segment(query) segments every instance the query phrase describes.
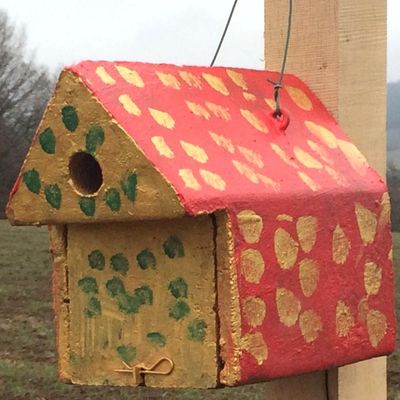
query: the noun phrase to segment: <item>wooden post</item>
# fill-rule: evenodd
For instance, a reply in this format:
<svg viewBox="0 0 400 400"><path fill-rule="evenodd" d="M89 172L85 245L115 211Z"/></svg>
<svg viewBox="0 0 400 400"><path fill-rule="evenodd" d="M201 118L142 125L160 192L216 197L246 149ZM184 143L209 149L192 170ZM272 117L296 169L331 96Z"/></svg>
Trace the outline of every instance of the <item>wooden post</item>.
<svg viewBox="0 0 400 400"><path fill-rule="evenodd" d="M386 172L386 0L327 0L323 1L311 0L294 1L292 34L286 71L298 75L315 91L351 138L368 159L371 165L384 177ZM267 390L267 399L284 398L298 399L363 400L386 400L386 356L329 371L325 374L316 373L301 380L302 385L294 384L289 380L281 380L281 389L285 386L286 397L281 397L275 393L275 389ZM265 27L266 67L270 70L280 70L287 28L287 2L280 0L265 0ZM316 397L317 389L322 387L325 379L328 392Z"/></svg>

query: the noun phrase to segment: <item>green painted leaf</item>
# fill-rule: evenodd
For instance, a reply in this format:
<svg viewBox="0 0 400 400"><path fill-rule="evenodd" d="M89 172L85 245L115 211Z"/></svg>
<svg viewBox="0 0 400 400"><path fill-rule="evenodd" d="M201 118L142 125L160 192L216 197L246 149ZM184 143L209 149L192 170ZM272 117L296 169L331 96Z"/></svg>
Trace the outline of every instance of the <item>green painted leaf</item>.
<svg viewBox="0 0 400 400"><path fill-rule="evenodd" d="M156 259L153 253L148 249L145 249L139 253L136 257L138 263L141 269L145 270L146 269L150 267L155 270L156 264Z"/></svg>
<svg viewBox="0 0 400 400"><path fill-rule="evenodd" d="M101 315L101 304L99 300L95 297L91 297L88 302L88 306L85 308L84 313L87 317L91 318L96 316Z"/></svg>
<svg viewBox="0 0 400 400"><path fill-rule="evenodd" d="M175 320L179 320L183 318L189 314L190 313L190 309L186 302L182 300L178 300L171 308L170 306L169 316Z"/></svg>
<svg viewBox="0 0 400 400"><path fill-rule="evenodd" d="M195 319L189 323L187 330L188 330L188 335L189 339L194 341L203 342L205 338L206 334L207 325L205 321L201 319Z"/></svg>
<svg viewBox="0 0 400 400"><path fill-rule="evenodd" d="M107 291L110 296L114 298L115 297L119 295L122 295L126 293L125 290L124 284L121 279L117 277L113 277L112 279L107 281L106 286Z"/></svg>
<svg viewBox="0 0 400 400"><path fill-rule="evenodd" d="M118 191L114 188L111 188L106 191L104 199L106 203L111 210L111 211L116 212L120 210L121 204L120 195Z"/></svg>
<svg viewBox="0 0 400 400"><path fill-rule="evenodd" d="M171 293L175 298L178 298L182 297L187 298L188 294L188 286L186 282L183 278L179 277L174 280L170 282L168 288Z"/></svg>
<svg viewBox="0 0 400 400"><path fill-rule="evenodd" d="M76 109L72 106L68 105L63 107L61 111L62 115L62 120L65 126L70 132L74 132L77 128L79 123L79 118Z"/></svg>
<svg viewBox="0 0 400 400"><path fill-rule="evenodd" d="M91 154L95 155L98 147L102 145L104 142L104 133L103 129L99 126L95 125L91 127L86 135L86 151Z"/></svg>
<svg viewBox="0 0 400 400"><path fill-rule="evenodd" d="M49 154L54 154L55 152L56 142L56 138L51 128L46 128L44 131L39 134L39 141L43 151Z"/></svg>
<svg viewBox="0 0 400 400"><path fill-rule="evenodd" d="M143 304L143 302L141 298L137 295L130 295L125 293L123 294L117 295L116 298L119 310L124 313L129 315L130 314L138 313L140 308Z"/></svg>
<svg viewBox="0 0 400 400"><path fill-rule="evenodd" d="M91 197L80 197L79 201L79 205L82 212L87 216L94 216L96 207L95 198Z"/></svg>
<svg viewBox="0 0 400 400"><path fill-rule="evenodd" d="M127 275L126 274L129 269L129 262L125 255L123 253L119 253L114 255L111 257L111 267L114 271L119 272L123 275Z"/></svg>
<svg viewBox="0 0 400 400"><path fill-rule="evenodd" d="M30 169L32 170L25 171L22 175L22 179L29 191L30 191L36 194L39 194L41 186L41 184L39 174L35 169Z"/></svg>
<svg viewBox="0 0 400 400"><path fill-rule="evenodd" d="M89 264L92 269L103 270L105 266L105 258L101 251L99 250L93 250L88 256L88 260Z"/></svg>
<svg viewBox="0 0 400 400"><path fill-rule="evenodd" d="M148 305L152 305L153 303L153 293L152 289L149 286L145 285L144 286L137 288L134 290L134 294L140 299L141 305L147 304Z"/></svg>
<svg viewBox="0 0 400 400"><path fill-rule="evenodd" d="M184 256L184 249L183 245L181 241L177 236L173 235L172 235L164 242L163 247L165 253L169 258L182 257Z"/></svg>
<svg viewBox="0 0 400 400"><path fill-rule="evenodd" d="M57 184L50 184L52 185L47 185L44 190L45 196L48 203L54 208L59 209L61 205L61 199L62 197L61 192Z"/></svg>
<svg viewBox="0 0 400 400"><path fill-rule="evenodd" d="M84 277L78 281L78 285L83 292L89 294L97 294L98 292L98 287L96 279L93 277Z"/></svg>
<svg viewBox="0 0 400 400"><path fill-rule="evenodd" d="M146 335L149 340L151 343L160 347L164 347L166 344L166 340L165 336L158 332L151 332Z"/></svg>
<svg viewBox="0 0 400 400"><path fill-rule="evenodd" d="M136 174L132 172L128 172L128 173L125 179L121 180L120 184L123 192L127 198L133 202L136 198L137 177L137 175Z"/></svg>
<svg viewBox="0 0 400 400"><path fill-rule="evenodd" d="M126 345L119 345L116 349L117 352L119 356L124 362L129 363L133 361L136 356L136 348L130 344Z"/></svg>

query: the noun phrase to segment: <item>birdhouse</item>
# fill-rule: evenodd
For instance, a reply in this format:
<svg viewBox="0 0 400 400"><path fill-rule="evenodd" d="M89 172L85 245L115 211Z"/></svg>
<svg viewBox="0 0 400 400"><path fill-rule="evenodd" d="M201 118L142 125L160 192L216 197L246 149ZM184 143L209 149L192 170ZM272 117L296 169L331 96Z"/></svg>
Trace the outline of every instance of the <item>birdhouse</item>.
<svg viewBox="0 0 400 400"><path fill-rule="evenodd" d="M267 81L278 78L273 72L228 68L186 67L123 62L84 62L64 69L11 195L6 214L13 224L49 225L53 271L53 290L60 377L76 384L166 387L211 387L242 384L325 369L389 353L394 348L395 330L389 196L385 184L307 86L293 75L285 75L281 92L282 116L274 116L273 86Z"/></svg>

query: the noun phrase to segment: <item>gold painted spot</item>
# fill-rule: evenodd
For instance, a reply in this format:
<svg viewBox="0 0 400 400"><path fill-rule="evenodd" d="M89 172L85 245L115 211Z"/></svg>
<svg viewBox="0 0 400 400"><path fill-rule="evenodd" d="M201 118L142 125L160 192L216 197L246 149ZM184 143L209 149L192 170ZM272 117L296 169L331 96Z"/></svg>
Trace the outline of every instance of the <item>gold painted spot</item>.
<svg viewBox="0 0 400 400"><path fill-rule="evenodd" d="M201 188L200 184L199 183L195 177L190 169L180 169L179 171L179 175L182 179L185 184L185 186L191 189L196 190L200 190Z"/></svg>
<svg viewBox="0 0 400 400"><path fill-rule="evenodd" d="M207 184L215 189L220 191L224 191L226 186L226 182L217 174L209 171L208 170L200 169L199 172L203 179Z"/></svg>
<svg viewBox="0 0 400 400"><path fill-rule="evenodd" d="M299 319L299 323L300 329L304 338L307 343L310 343L316 340L322 330L322 324L321 319L318 314L312 310L306 310L300 315Z"/></svg>
<svg viewBox="0 0 400 400"><path fill-rule="evenodd" d="M181 140L180 142L181 146L187 155L196 161L203 164L207 162L208 160L208 156L204 149L197 145L192 144Z"/></svg>
<svg viewBox="0 0 400 400"><path fill-rule="evenodd" d="M276 302L279 319L281 323L288 327L294 326L296 324L301 308L301 304L293 292L287 289L283 288L277 288L276 293Z"/></svg>
<svg viewBox="0 0 400 400"><path fill-rule="evenodd" d="M293 217L287 214L279 214L277 217L277 221L284 221L293 222Z"/></svg>
<svg viewBox="0 0 400 400"><path fill-rule="evenodd" d="M226 96L230 94L224 83L222 79L214 75L206 73L202 73L202 76L213 89Z"/></svg>
<svg viewBox="0 0 400 400"><path fill-rule="evenodd" d="M313 260L309 259L305 259L300 262L299 269L299 278L301 287L303 292L306 297L312 296L316 289L318 284L319 278L319 267L317 262Z"/></svg>
<svg viewBox="0 0 400 400"><path fill-rule="evenodd" d="M255 327L260 326L263 322L265 318L266 312L266 306L264 302L260 297L250 296L245 299L243 303L243 309L244 317L247 322L251 327Z"/></svg>
<svg viewBox="0 0 400 400"><path fill-rule="evenodd" d="M141 115L141 111L137 105L133 102L129 95L125 94L123 94L118 97L119 102L128 113L135 116L139 116Z"/></svg>
<svg viewBox="0 0 400 400"><path fill-rule="evenodd" d="M253 169L247 165L241 162L236 160L232 160L232 163L236 169L240 174L244 176L250 181L255 184L259 182L257 175Z"/></svg>
<svg viewBox="0 0 400 400"><path fill-rule="evenodd" d="M299 239L300 244L304 252L309 253L312 249L315 244L317 236L317 229L318 221L316 217L310 216L302 216L297 220L296 225L297 234Z"/></svg>
<svg viewBox="0 0 400 400"><path fill-rule="evenodd" d="M272 188L275 192L279 192L280 188L280 184L272 179L264 175L257 173L257 176L260 181L267 187L268 187Z"/></svg>
<svg viewBox="0 0 400 400"><path fill-rule="evenodd" d="M377 295L381 286L382 276L382 269L374 262L370 261L370 262L365 263L364 270L364 285L367 295Z"/></svg>
<svg viewBox="0 0 400 400"><path fill-rule="evenodd" d="M275 110L276 105L274 99L270 98L266 98L264 99L266 103L271 110Z"/></svg>
<svg viewBox="0 0 400 400"><path fill-rule="evenodd" d="M241 338L241 345L242 349L246 351L252 355L257 361L258 365L262 365L268 357L268 349L266 344L261 333L257 332L248 334Z"/></svg>
<svg viewBox="0 0 400 400"><path fill-rule="evenodd" d="M292 167L297 169L299 168L297 164L292 160L280 146L274 143L271 143L270 145L272 150L281 158L283 162Z"/></svg>
<svg viewBox="0 0 400 400"><path fill-rule="evenodd" d="M253 114L250 110L244 109L240 109L241 115L256 129L264 133L268 133L268 129L266 125Z"/></svg>
<svg viewBox="0 0 400 400"><path fill-rule="evenodd" d="M124 80L128 83L140 88L144 88L144 83L141 77L137 72L137 71L131 69L124 66L116 66L116 68L119 73Z"/></svg>
<svg viewBox="0 0 400 400"><path fill-rule="evenodd" d="M205 118L207 120L211 119L210 118L210 113L201 105L193 102L187 101L186 102L187 106L191 112L197 116Z"/></svg>
<svg viewBox="0 0 400 400"><path fill-rule="evenodd" d="M169 73L164 73L157 71L156 72L156 73L158 77L164 86L172 88L176 90L179 90L180 88L180 83L177 78L173 75Z"/></svg>
<svg viewBox="0 0 400 400"><path fill-rule="evenodd" d="M252 210L243 210L237 214L237 218L240 231L245 241L250 244L258 243L263 227L263 221L261 217Z"/></svg>
<svg viewBox="0 0 400 400"><path fill-rule="evenodd" d="M320 185L318 184L311 178L305 173L301 171L298 171L297 173L299 177L312 191L316 191L321 189Z"/></svg>
<svg viewBox="0 0 400 400"><path fill-rule="evenodd" d="M338 145L336 137L331 131L326 128L311 121L305 121L305 124L307 128L311 133L317 137L328 147L332 149L334 149L338 147Z"/></svg>
<svg viewBox="0 0 400 400"><path fill-rule="evenodd" d="M222 119L226 121L229 121L231 118L228 108L222 106L214 103L208 102L206 102L206 107L218 118Z"/></svg>
<svg viewBox="0 0 400 400"><path fill-rule="evenodd" d="M182 79L191 87L197 88L198 89L202 89L202 85L201 78L189 72L185 71L179 71L179 74Z"/></svg>
<svg viewBox="0 0 400 400"><path fill-rule="evenodd" d="M257 153L252 150L242 146L237 146L240 153L245 157L247 161L255 165L261 169L264 165L261 154Z"/></svg>
<svg viewBox="0 0 400 400"><path fill-rule="evenodd" d="M382 196L381 202L381 206L378 223L380 227L383 227L391 223L391 207L389 193L385 192Z"/></svg>
<svg viewBox="0 0 400 400"><path fill-rule="evenodd" d="M363 206L359 203L355 203L355 211L358 225L361 237L364 244L365 245L369 244L373 242L375 237L377 225L377 218L375 214L371 211Z"/></svg>
<svg viewBox="0 0 400 400"><path fill-rule="evenodd" d="M284 269L289 269L293 267L296 261L298 252L298 244L291 236L287 231L282 228L278 228L275 233L274 238L274 244L275 254L279 264Z"/></svg>
<svg viewBox="0 0 400 400"><path fill-rule="evenodd" d="M244 90L246 90L248 89L247 84L244 78L243 74L233 70L227 69L226 72L227 74L236 85Z"/></svg>
<svg viewBox="0 0 400 400"><path fill-rule="evenodd" d="M366 296L360 300L360 301L358 305L358 320L364 323L366 322L367 315L369 310L368 300Z"/></svg>
<svg viewBox="0 0 400 400"><path fill-rule="evenodd" d="M344 337L348 335L351 329L354 325L354 319L350 309L343 301L338 301L336 307L336 334L340 337Z"/></svg>
<svg viewBox="0 0 400 400"><path fill-rule="evenodd" d="M320 169L323 167L322 164L308 153L299 147L295 146L294 149L294 153L298 161L304 165L305 167L313 169Z"/></svg>
<svg viewBox="0 0 400 400"><path fill-rule="evenodd" d="M218 146L222 147L232 154L235 152L235 147L230 139L211 131L209 131L209 135Z"/></svg>
<svg viewBox="0 0 400 400"><path fill-rule="evenodd" d="M116 83L115 79L107 72L103 66L98 66L96 69L96 75L101 79L104 84L108 85L112 85Z"/></svg>
<svg viewBox="0 0 400 400"><path fill-rule="evenodd" d="M341 174L332 168L326 165L324 167L325 170L328 174L337 184L341 186L348 187L349 185L349 183L345 177Z"/></svg>
<svg viewBox="0 0 400 400"><path fill-rule="evenodd" d="M337 140L339 147L349 162L352 168L361 175L365 175L369 166L367 160L357 148L354 144L347 141L341 140Z"/></svg>
<svg viewBox="0 0 400 400"><path fill-rule="evenodd" d="M250 101L256 101L257 98L256 97L254 94L247 92L243 92L243 98L244 96L245 100Z"/></svg>
<svg viewBox="0 0 400 400"><path fill-rule="evenodd" d="M391 248L388 254L388 259L391 261L393 261L393 248Z"/></svg>
<svg viewBox="0 0 400 400"><path fill-rule="evenodd" d="M171 115L166 112L151 108L148 109L148 110L155 121L160 125L164 127L169 129L173 129L175 125L175 122Z"/></svg>
<svg viewBox="0 0 400 400"><path fill-rule="evenodd" d="M241 272L247 282L252 283L258 284L261 279L265 269L265 265L264 260L261 254L258 250L252 249L247 249L241 252L240 260Z"/></svg>
<svg viewBox="0 0 400 400"><path fill-rule="evenodd" d="M384 337L386 333L387 329L387 325L386 318L384 314L377 310L369 310L367 314L366 323L367 321L367 328L370 341L371 345L376 348Z"/></svg>
<svg viewBox="0 0 400 400"><path fill-rule="evenodd" d="M315 142L311 140L307 140L307 143L312 150L319 155L320 158L325 162L331 165L333 164L333 160L330 157L325 149L321 146Z"/></svg>
<svg viewBox="0 0 400 400"><path fill-rule="evenodd" d="M351 243L340 226L341 225L337 225L333 233L332 242L332 257L333 261L337 264L344 264L346 261L351 247Z"/></svg>
<svg viewBox="0 0 400 400"><path fill-rule="evenodd" d="M311 101L307 95L300 89L296 87L290 86L285 86L285 88L291 98L296 105L300 108L306 111L308 111L312 110L313 106Z"/></svg>
<svg viewBox="0 0 400 400"><path fill-rule="evenodd" d="M174 158L174 154L173 152L167 144L162 136L152 136L151 140L154 146L161 156L163 156L170 159Z"/></svg>

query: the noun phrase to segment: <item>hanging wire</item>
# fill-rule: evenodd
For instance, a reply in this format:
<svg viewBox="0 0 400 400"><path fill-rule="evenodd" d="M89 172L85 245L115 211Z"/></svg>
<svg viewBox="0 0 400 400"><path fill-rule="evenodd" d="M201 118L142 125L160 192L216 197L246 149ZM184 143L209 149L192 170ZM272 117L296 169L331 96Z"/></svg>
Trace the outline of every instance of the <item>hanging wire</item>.
<svg viewBox="0 0 400 400"><path fill-rule="evenodd" d="M279 77L277 81L267 80L274 85L274 93L275 109L274 116L279 117L282 115L280 104L280 90L282 87L282 82L286 66L287 59L290 41L292 21L293 9L293 0L289 0L288 20L287 25L287 31L286 40L282 64Z"/></svg>
<svg viewBox="0 0 400 400"><path fill-rule="evenodd" d="M236 5L238 1L239 0L234 0L234 2L229 16L227 21L222 35L215 53L210 65L211 68L214 64L217 58L221 47L224 40L225 36L230 24Z"/></svg>

